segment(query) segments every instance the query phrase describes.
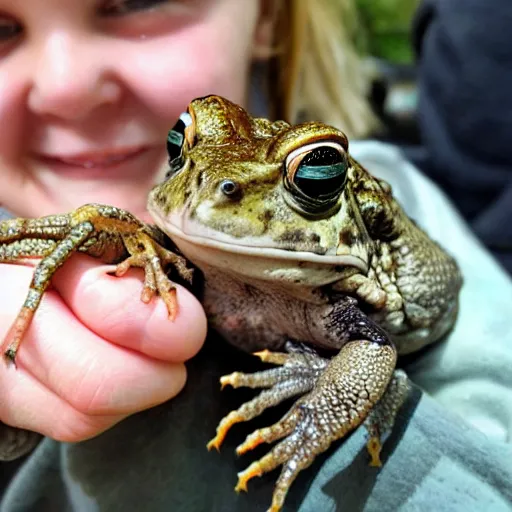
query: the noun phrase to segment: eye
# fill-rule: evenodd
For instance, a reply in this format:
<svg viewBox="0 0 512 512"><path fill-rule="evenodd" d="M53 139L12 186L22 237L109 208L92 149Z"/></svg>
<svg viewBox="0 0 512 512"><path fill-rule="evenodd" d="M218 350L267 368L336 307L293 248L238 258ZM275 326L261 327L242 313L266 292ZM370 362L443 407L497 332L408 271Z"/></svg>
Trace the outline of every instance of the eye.
<svg viewBox="0 0 512 512"><path fill-rule="evenodd" d="M168 0L107 0L102 7L101 11L104 15L111 16L121 16L130 13L148 10L158 7L159 5L168 3Z"/></svg>
<svg viewBox="0 0 512 512"><path fill-rule="evenodd" d="M192 119L189 113L182 113L174 127L168 132L167 143L167 149L170 161L171 161L180 156L182 152L183 143L185 139L185 134L186 128L192 124Z"/></svg>
<svg viewBox="0 0 512 512"><path fill-rule="evenodd" d="M220 183L219 187L222 193L226 196L231 198L235 198L239 196L240 194L240 189L239 184L234 181L229 179L225 179Z"/></svg>
<svg viewBox="0 0 512 512"><path fill-rule="evenodd" d="M325 141L304 146L290 153L286 160L286 166L285 185L301 208L310 213L320 213L330 209L337 201L345 185L349 165L347 155L343 147L335 142Z"/></svg>
<svg viewBox="0 0 512 512"><path fill-rule="evenodd" d="M0 42L4 42L9 41L21 34L23 30L23 27L13 19L2 15L0 15Z"/></svg>
<svg viewBox="0 0 512 512"><path fill-rule="evenodd" d="M15 49L23 37L25 29L16 19L6 14L0 13L0 58L6 57L14 49Z"/></svg>
<svg viewBox="0 0 512 512"><path fill-rule="evenodd" d="M167 178L179 170L183 165L183 148L185 140L188 139L188 135L187 131L193 124L192 118L189 113L183 113L173 128L168 132L167 141L167 149L169 160L170 169L167 174Z"/></svg>

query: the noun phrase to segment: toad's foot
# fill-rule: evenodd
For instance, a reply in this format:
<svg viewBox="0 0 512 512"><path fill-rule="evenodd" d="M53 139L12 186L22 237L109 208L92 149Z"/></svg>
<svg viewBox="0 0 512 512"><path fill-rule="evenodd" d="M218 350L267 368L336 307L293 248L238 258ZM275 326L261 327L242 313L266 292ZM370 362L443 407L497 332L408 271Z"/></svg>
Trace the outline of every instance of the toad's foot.
<svg viewBox="0 0 512 512"><path fill-rule="evenodd" d="M233 387L268 388L252 400L242 405L239 409L228 414L219 424L215 438L208 443L207 448L210 449L214 448L219 449L228 431L234 424L252 419L258 416L266 409L276 405L291 397L304 394L312 389L321 374L329 364L329 360L321 357L313 350L302 344L288 342L285 347L288 353L278 353L265 350L253 354L265 362L280 365L280 367L249 374L235 372L220 379L222 388L229 384ZM255 439L253 447L262 442Z"/></svg>
<svg viewBox="0 0 512 512"><path fill-rule="evenodd" d="M256 476L260 476L282 465L282 470L275 487L270 511L277 512L282 508L287 492L299 472L309 466L319 454L326 450L332 442L340 438L363 422L374 406L382 396L391 379L396 361L396 353L391 345L362 340L349 342L327 365L318 378L313 378L314 383L311 391L297 401L287 414L278 422L270 427L261 429L248 436L244 443L237 448L237 453L244 453L263 442L269 443L282 439L269 453L240 473L236 491L247 490L247 481ZM209 444L217 447L231 424L252 418L268 406L264 400L255 406L253 400L225 418L219 426L217 437ZM233 381L250 377L232 377ZM274 398L270 405L282 401ZM235 421L228 419L234 414ZM284 385L281 379L277 385ZM263 392L256 400L268 392Z"/></svg>
<svg viewBox="0 0 512 512"><path fill-rule="evenodd" d="M186 266L186 260L163 247L164 240L161 232L140 221L128 212L114 207L96 204L88 204L68 214L48 216L37 219L14 219L0 222L0 262L15 263L23 263L30 259L40 259L35 269L26 299L6 337L4 354L7 359L14 363L18 349L53 275L67 260L75 252L82 252L98 258L107 263L118 263L115 274L121 276L131 267L142 267L146 273L141 299L147 303L155 293L160 294L165 302L171 319L175 317L177 310L175 286L167 277L164 270L169 265L173 266L181 277L189 281L191 277L191 271Z"/></svg>
<svg viewBox="0 0 512 512"><path fill-rule="evenodd" d="M177 269L181 277L191 282L192 272L186 265L186 260L156 243L154 239L146 233L138 233L124 237L124 242L129 252L130 256L116 266L115 275L119 277L124 275L130 267L139 267L145 270L145 278L141 298L144 303L149 303L156 293L165 301L171 322L175 319L178 308L176 297L176 288L174 284L167 276L164 269L172 266Z"/></svg>

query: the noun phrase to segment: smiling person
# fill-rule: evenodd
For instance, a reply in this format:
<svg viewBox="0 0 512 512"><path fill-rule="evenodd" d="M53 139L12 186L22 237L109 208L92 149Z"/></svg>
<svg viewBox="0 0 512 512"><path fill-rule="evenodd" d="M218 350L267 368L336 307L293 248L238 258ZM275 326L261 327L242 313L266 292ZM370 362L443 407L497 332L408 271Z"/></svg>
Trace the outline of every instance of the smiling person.
<svg viewBox="0 0 512 512"><path fill-rule="evenodd" d="M0 0L0 116L5 127L0 140L0 203L6 214L29 217L65 212L90 201L120 206L149 221L145 206L149 189L167 173L166 134L193 98L215 93L226 97L260 115L290 120L317 118L342 128L351 138L365 136L375 124L365 98L365 78L347 35L354 12L350 1L163 0ZM84 256L76 256L58 271L25 339L17 360L18 368L0 366L0 412L3 459L14 458L32 447L36 439L21 428L47 436L15 479L0 507L2 511L33 510L44 499L51 510L214 510L260 510L269 502L274 476L246 497L232 493L234 440L227 443L224 457L206 454L204 446L222 415L240 404L240 395L222 396L217 388L220 374L255 368L252 358L233 351L215 337L187 365L187 377L184 364L198 352L205 338L206 320L199 302L186 289L178 287L179 314L173 323L168 320L165 305L158 299L147 305L140 303L141 272L119 280L106 274L113 269ZM369 485L368 459L356 456L365 444L364 429L360 429L326 462L352 476L330 490L331 470L306 475L313 487L296 485L287 503L303 510L323 509L351 494L350 510L360 506L359 500L404 500L414 488L418 502L431 494L429 484L420 485L422 476L442 455L444 463L435 478L468 462L457 446L476 446L490 455L469 476L482 478L482 501L494 486L489 467L507 481L503 440L509 436L510 423L494 410L504 411L511 378L487 371L512 358L504 343L512 332L508 325L492 341L493 356L479 362L460 356L463 343L487 336L486 326L503 313L503 306L472 277L484 273L488 289L501 290L501 297L512 297L510 283L469 233L445 198L392 148L370 143L352 144L351 150L370 170L389 180L408 211L458 259L466 279L463 317L478 316L482 325L469 322L455 329L446 345L409 366L420 384L456 412L463 412L476 426L495 435L493 442L464 429L434 401L423 396L418 404L410 404L404 417L411 424L380 475L388 488ZM33 269L0 264L0 334L6 334L24 298ZM494 387L491 409L465 399L475 388L459 385L473 376L476 382L500 380L502 388ZM405 487L394 478L396 467L417 467ZM450 497L474 508L456 488ZM417 450L423 450L425 460L418 462ZM352 469L368 478L354 479Z"/></svg>
<svg viewBox="0 0 512 512"><path fill-rule="evenodd" d="M89 202L115 204L149 221L145 205L150 187L163 178L167 164L165 141L169 130L191 99L215 92L247 106L251 64L269 58L276 45L291 46L291 41L274 41L274 28L279 21L293 37L311 8L294 6L296 28L280 2L221 0L212 1L112 0L97 1L33 0L21 3L0 0L0 116L8 125L0 140L1 175L0 205L13 216L32 217L65 212ZM175 323L168 322L160 300L148 307L141 307L138 279L117 280L105 274L109 270L86 258L77 258L59 272L27 338L17 371L0 371L0 389L8 389L0 406L0 418L6 423L35 431L62 441L75 441L93 436L133 412L157 404L175 395L185 383L184 361L198 352L205 335L205 317L196 299L182 288L177 291L182 310ZM6 292L2 294L0 333L5 335L28 284L32 269L0 265L0 276ZM330 117L360 135L372 120L362 93L354 86L351 106L342 104L339 110L347 110L346 122L341 114ZM295 117L298 107L290 103L299 86L292 84L277 90L264 110L276 110L280 116ZM351 54L346 54L341 63L357 77ZM138 392L114 393L114 387L124 389L136 380ZM318 87L328 90L319 65ZM317 16L327 17L326 7L319 3ZM263 89L256 101L264 103ZM327 111L325 104L311 105Z"/></svg>

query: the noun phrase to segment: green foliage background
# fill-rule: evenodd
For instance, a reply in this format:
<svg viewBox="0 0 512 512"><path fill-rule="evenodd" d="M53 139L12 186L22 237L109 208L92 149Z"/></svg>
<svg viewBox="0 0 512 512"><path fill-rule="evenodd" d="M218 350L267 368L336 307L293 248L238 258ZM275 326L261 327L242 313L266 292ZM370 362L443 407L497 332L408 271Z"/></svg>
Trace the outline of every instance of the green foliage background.
<svg viewBox="0 0 512 512"><path fill-rule="evenodd" d="M407 64L412 63L414 59L410 41L411 27L411 20L421 0L356 0L359 22L362 26L357 36L357 45L363 53L387 60L394 63Z"/></svg>

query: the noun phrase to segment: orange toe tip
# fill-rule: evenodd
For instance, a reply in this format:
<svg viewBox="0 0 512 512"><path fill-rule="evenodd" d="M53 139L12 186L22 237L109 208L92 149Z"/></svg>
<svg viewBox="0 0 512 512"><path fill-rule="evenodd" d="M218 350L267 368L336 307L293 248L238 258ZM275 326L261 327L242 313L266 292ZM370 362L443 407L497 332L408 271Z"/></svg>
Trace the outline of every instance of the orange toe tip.
<svg viewBox="0 0 512 512"><path fill-rule="evenodd" d="M367 441L367 449L370 455L371 459L369 465L372 467L382 467L382 463L380 458L380 454L382 447L380 440L377 437L373 436Z"/></svg>
<svg viewBox="0 0 512 512"><path fill-rule="evenodd" d="M267 357L270 352L268 349L264 349L264 350L253 352L252 355L257 357L263 360L264 359Z"/></svg>
<svg viewBox="0 0 512 512"><path fill-rule="evenodd" d="M212 451L214 449L218 452L220 452L220 447L221 443L215 439L212 439L207 445L207 449L208 451Z"/></svg>
<svg viewBox="0 0 512 512"><path fill-rule="evenodd" d="M117 266L113 272L116 277L120 277L124 276L128 269L128 268Z"/></svg>
<svg viewBox="0 0 512 512"><path fill-rule="evenodd" d="M238 482L234 489L237 494L241 492L248 492L247 483L245 482Z"/></svg>
<svg viewBox="0 0 512 512"><path fill-rule="evenodd" d="M221 390L222 390L227 386L233 385L232 384L231 376L224 376L220 378L220 382Z"/></svg>
<svg viewBox="0 0 512 512"><path fill-rule="evenodd" d="M236 454L240 456L252 450L258 446L262 443L262 441L258 439L259 440L253 440L250 442L245 442L240 445L236 448Z"/></svg>
<svg viewBox="0 0 512 512"><path fill-rule="evenodd" d="M141 294L141 301L146 304L148 304L151 300L153 296L153 294L152 292L147 290L143 290L143 291Z"/></svg>

